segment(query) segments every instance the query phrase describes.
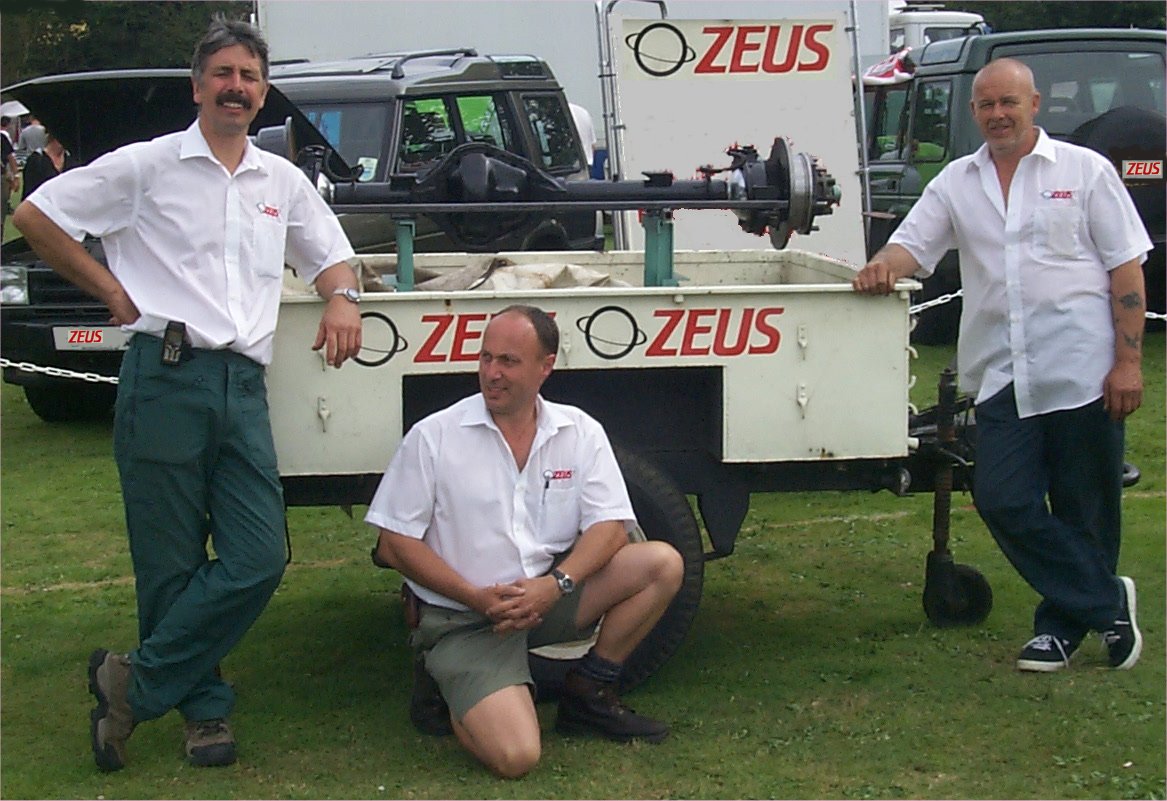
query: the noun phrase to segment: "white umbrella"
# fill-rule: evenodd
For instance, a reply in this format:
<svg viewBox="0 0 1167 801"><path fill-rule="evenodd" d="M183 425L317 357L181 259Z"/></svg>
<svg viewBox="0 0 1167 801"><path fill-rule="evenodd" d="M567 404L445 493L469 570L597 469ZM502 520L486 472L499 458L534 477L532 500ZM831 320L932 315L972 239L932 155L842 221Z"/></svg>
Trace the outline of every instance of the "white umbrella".
<svg viewBox="0 0 1167 801"><path fill-rule="evenodd" d="M30 113L28 108L16 100L12 100L0 104L0 116L16 117Z"/></svg>

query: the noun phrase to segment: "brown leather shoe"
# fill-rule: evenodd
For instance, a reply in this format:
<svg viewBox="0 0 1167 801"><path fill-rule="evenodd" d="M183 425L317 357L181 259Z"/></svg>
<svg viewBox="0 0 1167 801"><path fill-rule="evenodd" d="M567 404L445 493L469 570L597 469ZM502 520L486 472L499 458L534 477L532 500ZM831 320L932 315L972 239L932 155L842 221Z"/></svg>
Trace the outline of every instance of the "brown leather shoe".
<svg viewBox="0 0 1167 801"><path fill-rule="evenodd" d="M607 684L583 677L573 669L566 676L560 700L555 730L565 734L594 734L613 740L624 742L639 739L655 744L663 741L669 733L668 726L662 722L636 713L621 702L613 684Z"/></svg>
<svg viewBox="0 0 1167 801"><path fill-rule="evenodd" d="M236 760L236 742L228 722L224 717L199 721L185 721L185 751L189 762L193 765L203 767L214 767L232 765Z"/></svg>
<svg viewBox="0 0 1167 801"><path fill-rule="evenodd" d="M97 701L97 705L91 712L91 743L95 761L100 770L108 772L122 769L126 762L126 744L136 725L128 699L128 686L133 673L128 655L112 653L104 649L97 649L91 654L88 667L89 689Z"/></svg>

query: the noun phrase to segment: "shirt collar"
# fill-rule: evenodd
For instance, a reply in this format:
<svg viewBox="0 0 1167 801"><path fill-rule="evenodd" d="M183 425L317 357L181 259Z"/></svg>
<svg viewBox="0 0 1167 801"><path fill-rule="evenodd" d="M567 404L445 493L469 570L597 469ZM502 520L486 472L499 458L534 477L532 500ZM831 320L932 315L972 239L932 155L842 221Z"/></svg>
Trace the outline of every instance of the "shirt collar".
<svg viewBox="0 0 1167 801"><path fill-rule="evenodd" d="M211 150L203 135L197 119L186 129L182 136L179 155L180 160L198 157L210 159L216 163L220 163ZM254 169L262 172L266 171L257 151L249 139L245 146L243 157L235 174Z"/></svg>
<svg viewBox="0 0 1167 801"><path fill-rule="evenodd" d="M572 424L571 419L557 408L546 403L541 396L536 395L536 409L537 431L544 431L549 434ZM483 395L479 392L474 398L473 402L469 404L461 420L461 425L466 426L486 425L497 430L497 426L487 410Z"/></svg>
<svg viewBox="0 0 1167 801"><path fill-rule="evenodd" d="M1048 135L1040 126L1035 126L1038 132L1038 138L1032 151L1027 156L1037 156L1056 163L1056 153L1053 140ZM981 145L974 154L968 165L970 169L974 167L981 169L992 164L991 155L987 143Z"/></svg>

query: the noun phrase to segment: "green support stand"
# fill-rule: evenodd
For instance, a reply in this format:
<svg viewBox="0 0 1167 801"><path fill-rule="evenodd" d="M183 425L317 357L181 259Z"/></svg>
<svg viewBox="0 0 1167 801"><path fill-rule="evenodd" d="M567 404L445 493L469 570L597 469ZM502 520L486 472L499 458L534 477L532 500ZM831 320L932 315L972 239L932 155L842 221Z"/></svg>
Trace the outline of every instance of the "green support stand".
<svg viewBox="0 0 1167 801"><path fill-rule="evenodd" d="M414 219L395 219L397 260L396 286L398 291L412 291L414 287L414 242L416 227Z"/></svg>
<svg viewBox="0 0 1167 801"><path fill-rule="evenodd" d="M679 285L674 277L673 222L671 211L653 211L645 212L643 223L645 234L645 265L644 286L649 287L666 287Z"/></svg>

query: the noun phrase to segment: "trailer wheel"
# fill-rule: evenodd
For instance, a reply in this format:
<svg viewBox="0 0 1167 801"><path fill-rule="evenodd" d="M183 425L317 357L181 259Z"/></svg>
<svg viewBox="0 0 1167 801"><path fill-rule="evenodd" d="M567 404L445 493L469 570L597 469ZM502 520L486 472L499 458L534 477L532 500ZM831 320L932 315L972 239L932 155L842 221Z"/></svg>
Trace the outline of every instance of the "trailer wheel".
<svg viewBox="0 0 1167 801"><path fill-rule="evenodd" d="M923 600L924 609L929 620L938 627L953 627L979 624L986 619L992 607L992 591L988 582L980 572L970 566L936 558L936 553L929 554Z"/></svg>
<svg viewBox="0 0 1167 801"><path fill-rule="evenodd" d="M614 446L616 453L644 539L666 541L678 550L684 560L684 576L680 590L658 623L625 663L620 685L622 692L634 688L658 670L675 652L688 632L697 613L703 585L704 557L700 531L689 503L670 478L644 458L622 447ZM592 641L539 648L531 652L529 661L540 699L557 697L566 674L589 649Z"/></svg>

